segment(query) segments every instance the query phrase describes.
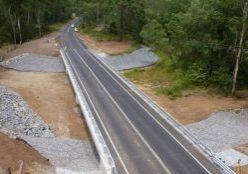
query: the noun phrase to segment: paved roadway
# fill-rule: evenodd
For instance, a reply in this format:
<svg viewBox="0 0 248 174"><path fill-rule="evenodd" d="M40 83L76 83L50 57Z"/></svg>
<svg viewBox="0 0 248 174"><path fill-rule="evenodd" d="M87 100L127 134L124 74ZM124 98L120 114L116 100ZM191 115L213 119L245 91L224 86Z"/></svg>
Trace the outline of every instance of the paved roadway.
<svg viewBox="0 0 248 174"><path fill-rule="evenodd" d="M85 95L96 120L108 145L117 167L118 173L135 174L162 174L166 173L177 174L196 174L221 173L211 163L198 153L196 153L197 159L189 152L191 148L189 144L184 145L186 140L182 137L151 108L118 78L101 62L89 52L82 42L77 39L69 23L61 32L60 43L65 52L65 54L71 65L74 73Z"/></svg>

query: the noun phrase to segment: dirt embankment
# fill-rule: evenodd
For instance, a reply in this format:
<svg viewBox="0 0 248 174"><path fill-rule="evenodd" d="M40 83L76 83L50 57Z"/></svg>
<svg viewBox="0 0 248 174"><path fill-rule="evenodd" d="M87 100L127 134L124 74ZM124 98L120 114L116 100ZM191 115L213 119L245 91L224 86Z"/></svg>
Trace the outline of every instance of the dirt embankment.
<svg viewBox="0 0 248 174"><path fill-rule="evenodd" d="M91 37L89 35L83 34L78 34L78 37L84 41L88 44L93 48L100 52L103 52L107 54L112 55L122 54L128 51L132 44L132 42L130 41L124 41L120 42L116 41L100 41L100 42L95 40Z"/></svg>
<svg viewBox="0 0 248 174"><path fill-rule="evenodd" d="M0 76L0 85L6 86L11 88L15 91L22 95L22 96L35 112L37 112L48 125L57 136L80 139L84 139L89 137L87 129L79 109L76 104L73 92L69 81L67 77L64 73L41 73L19 72L12 70L8 70L1 73Z"/></svg>
<svg viewBox="0 0 248 174"><path fill-rule="evenodd" d="M17 48L6 55L8 59L9 58L14 57L24 53L31 53L44 55L58 57L59 55L58 49L56 45L56 41L59 35L59 33L52 33L52 34L45 36L45 37L27 42L21 45L17 45Z"/></svg>
<svg viewBox="0 0 248 174"><path fill-rule="evenodd" d="M0 68L0 85L10 88L20 94L30 106L49 126L56 136L85 140L91 138L84 120L76 103L75 102L74 94L67 76L65 73L49 73L27 72L22 72L9 69ZM54 173L54 170L46 159L34 149L24 143L14 139L11 139L5 135L0 134L0 168L6 168L11 167L11 169L17 171L18 167L18 161L23 159L25 168L24 173L36 174L49 173ZM35 40L24 44L20 46L15 50L8 53L7 57L13 57L25 53L33 53L51 56L58 56L59 54L55 39L59 35L55 33L40 39Z"/></svg>
<svg viewBox="0 0 248 174"><path fill-rule="evenodd" d="M248 95L240 99L234 99L230 97L226 97L219 95L211 94L204 90L194 90L187 92L187 94L182 97L177 98L172 101L169 96L163 95L157 95L156 91L153 88L153 84L144 83L142 79L138 81L133 82L150 97L161 106L167 110L174 117L181 123L186 125L191 123L198 122L209 117L210 114L219 110L231 109L242 108L248 108ZM116 53L120 53L128 49L131 43L127 42L100 42L95 40L88 35L84 34L78 36L93 48L99 51L110 54Z"/></svg>
<svg viewBox="0 0 248 174"><path fill-rule="evenodd" d="M247 97L239 99L232 98L230 97L226 97L219 95L210 94L206 91L202 90L191 90L185 95L172 100L169 96L163 95L157 95L150 85L146 85L137 83L138 87L167 111L181 123L185 125L193 123L198 122L207 118L214 112L221 110L233 109L242 108L248 108L248 99Z"/></svg>

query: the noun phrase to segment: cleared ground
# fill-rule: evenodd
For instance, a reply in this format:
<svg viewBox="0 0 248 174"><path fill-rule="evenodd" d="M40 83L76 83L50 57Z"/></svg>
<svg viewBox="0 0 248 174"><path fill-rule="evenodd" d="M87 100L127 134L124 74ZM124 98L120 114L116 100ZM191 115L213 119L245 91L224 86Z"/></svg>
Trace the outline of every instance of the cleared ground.
<svg viewBox="0 0 248 174"><path fill-rule="evenodd" d="M29 171L33 170L34 167L40 170L44 172L45 171L41 169L43 168L47 168L46 172L52 171L51 172L54 170L50 165L49 161L39 154L39 153L23 142L14 139L10 139L9 137L5 135L0 133L0 156L1 156L0 160L0 164L3 169L7 169L7 167L5 166L11 167L11 171L14 173L17 173L19 168L19 160L23 160L24 162L25 171L29 172ZM41 173L38 170L37 171L37 173Z"/></svg>
<svg viewBox="0 0 248 174"><path fill-rule="evenodd" d="M248 96L246 90L240 93L243 98L236 98L226 97L207 90L201 89L197 89L185 91L181 97L176 98L172 100L169 96L161 94L156 90L158 86L166 86L170 82L166 78L166 73L160 74L155 70L153 75L155 78L153 83L147 82L147 80L142 78L136 79L133 81L138 87L140 89L147 95L151 98L163 108L171 114L176 119L181 123L185 125L199 122L208 118L213 113L217 111L222 110L242 108L248 108ZM241 150L240 148L236 149L241 152L246 152L247 155L247 145L243 145ZM247 174L247 166L242 166L242 174ZM99 51L101 48L97 48L97 44L93 45L93 46L89 43L90 46ZM147 74L143 73L148 76L151 74ZM87 43L87 39L83 39L86 41ZM96 40L93 42L97 42Z"/></svg>
<svg viewBox="0 0 248 174"><path fill-rule="evenodd" d="M8 59L9 58L14 57L24 53L31 53L44 55L58 57L59 55L59 53L56 44L56 40L59 35L58 33L53 33L42 38L27 42L21 45L17 45L17 48L6 55Z"/></svg>
<svg viewBox="0 0 248 174"><path fill-rule="evenodd" d="M98 51L101 52L103 52L110 55L122 54L126 52L131 48L132 42L128 41L119 42L117 41L97 41L93 39L93 38L86 34L78 34L79 38L83 40L87 43L92 47Z"/></svg>
<svg viewBox="0 0 248 174"><path fill-rule="evenodd" d="M221 110L241 108L248 108L248 98L246 97L241 99L237 99L229 97L225 97L221 95L217 95L210 94L206 91L202 90L193 90L189 91L182 96L172 100L169 96L159 94L153 89L152 85L146 84L142 84L138 82L135 82L138 87L143 91L150 97L166 110L181 123L185 125L192 123L198 122L207 118L214 112Z"/></svg>
<svg viewBox="0 0 248 174"><path fill-rule="evenodd" d="M65 73L49 73L27 72L22 72L9 69L0 68L0 85L8 87L20 94L35 112L48 124L51 129L57 136L62 137L83 140L89 140L90 136L85 122L75 101L74 94L69 81ZM17 162L20 158L25 161L25 172L32 174L54 173L55 169L51 168L51 164L35 150L31 147L17 140L9 139L6 135L0 134L0 168L10 168L16 170L18 166ZM59 34L55 33L48 36L24 44L20 46L15 50L8 53L7 57L13 57L25 53L30 53L41 54L49 56L58 56L59 54L55 40L58 35Z"/></svg>
<svg viewBox="0 0 248 174"><path fill-rule="evenodd" d="M55 73L39 73L23 72L19 72L12 70L8 70L0 73L0 85L6 86L11 88L15 91L22 95L22 96L35 112L37 112L50 127L54 132L54 133L59 136L80 139L84 139L89 137L88 131L83 120L78 108L75 102L74 94L71 87L66 75L62 73L61 74Z"/></svg>

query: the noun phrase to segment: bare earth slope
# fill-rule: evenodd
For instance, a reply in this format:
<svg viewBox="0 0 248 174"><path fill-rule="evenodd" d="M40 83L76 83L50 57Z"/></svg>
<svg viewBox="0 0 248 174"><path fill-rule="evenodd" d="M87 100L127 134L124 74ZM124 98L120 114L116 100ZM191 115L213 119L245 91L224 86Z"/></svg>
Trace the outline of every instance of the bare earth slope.
<svg viewBox="0 0 248 174"><path fill-rule="evenodd" d="M29 105L49 126L55 135L64 138L69 138L88 141L90 137L87 127L76 103L75 102L74 94L69 81L65 73L53 73L45 72L47 73L35 72L24 72L7 69L0 67L0 85L11 89L20 94ZM24 173L35 174L41 174L45 173L49 174L55 172L49 161L28 145L14 139L10 139L7 135L0 134L0 168L7 168L9 167L13 170L17 171L18 167L18 160L22 159L25 163L24 164L25 168ZM46 37L25 43L17 48L16 50L10 52L7 56L9 58L17 56L24 53L31 53L52 56L58 56L59 54L55 39L58 35L57 32Z"/></svg>

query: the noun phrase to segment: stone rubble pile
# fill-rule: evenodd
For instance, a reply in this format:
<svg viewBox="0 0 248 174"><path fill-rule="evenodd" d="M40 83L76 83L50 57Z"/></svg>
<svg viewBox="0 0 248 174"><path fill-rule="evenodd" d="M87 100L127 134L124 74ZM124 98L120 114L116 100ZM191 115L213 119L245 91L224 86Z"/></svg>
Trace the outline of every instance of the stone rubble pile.
<svg viewBox="0 0 248 174"><path fill-rule="evenodd" d="M54 137L53 133L51 131L46 123L35 113L29 107L26 102L22 99L22 97L13 91L4 87L0 86L0 131L6 133L6 132L17 137L27 136L38 137Z"/></svg>

